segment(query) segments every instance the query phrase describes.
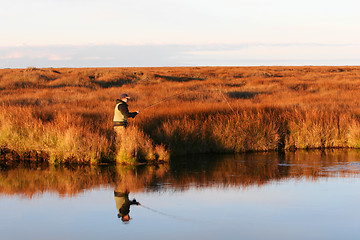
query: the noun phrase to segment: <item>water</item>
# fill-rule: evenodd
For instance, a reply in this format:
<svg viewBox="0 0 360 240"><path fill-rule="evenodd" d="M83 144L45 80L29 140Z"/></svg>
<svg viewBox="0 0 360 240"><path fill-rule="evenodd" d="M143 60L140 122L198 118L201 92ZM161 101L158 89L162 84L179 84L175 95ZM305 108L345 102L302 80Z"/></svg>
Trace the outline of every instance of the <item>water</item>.
<svg viewBox="0 0 360 240"><path fill-rule="evenodd" d="M199 156L195 158L177 159L176 163L156 167L144 166L136 169L111 166L95 167L72 167L26 166L22 163L18 166L3 166L0 175L0 225L1 239L109 239L116 238L139 239L359 239L360 193L360 151L323 151L288 153L282 156L275 153L233 155L227 156ZM114 193L122 199L126 190L130 200L135 199L143 205L131 205L129 215L131 219L125 223L119 218Z"/></svg>

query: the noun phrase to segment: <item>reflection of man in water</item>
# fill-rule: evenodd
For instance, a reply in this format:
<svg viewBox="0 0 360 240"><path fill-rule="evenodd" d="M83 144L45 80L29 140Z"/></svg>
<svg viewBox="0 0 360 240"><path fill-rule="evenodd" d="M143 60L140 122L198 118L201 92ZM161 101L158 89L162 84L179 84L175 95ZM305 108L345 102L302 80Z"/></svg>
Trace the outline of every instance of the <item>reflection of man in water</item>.
<svg viewBox="0 0 360 240"><path fill-rule="evenodd" d="M130 220L129 211L130 213L130 206L133 205L139 205L141 204L134 199L131 201L129 200L127 191L123 192L120 192L114 191L115 200L116 204L116 207L119 213L118 214L118 218L122 217L121 218L123 222L126 222Z"/></svg>

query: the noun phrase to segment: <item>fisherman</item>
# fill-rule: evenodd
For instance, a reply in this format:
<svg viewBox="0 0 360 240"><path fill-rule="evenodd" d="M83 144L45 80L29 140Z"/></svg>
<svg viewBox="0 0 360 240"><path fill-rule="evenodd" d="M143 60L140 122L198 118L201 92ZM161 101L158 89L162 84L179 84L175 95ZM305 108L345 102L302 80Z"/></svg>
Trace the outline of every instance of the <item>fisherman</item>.
<svg viewBox="0 0 360 240"><path fill-rule="evenodd" d="M129 113L127 101L128 102L130 98L127 93L122 93L124 94L121 94L119 99L116 100L116 105L114 115L113 123L114 129L117 134L117 135L122 134L124 130L128 125L128 118L133 118L140 112L138 111L134 112L130 112Z"/></svg>
<svg viewBox="0 0 360 240"><path fill-rule="evenodd" d="M142 205L138 202L137 202L135 198L131 201L129 200L128 193L129 195L128 191L122 192L120 192L114 191L115 200L116 204L116 207L118 211L118 218L122 218L120 219L124 222L128 222L130 219L129 213L130 211L130 206L133 205Z"/></svg>

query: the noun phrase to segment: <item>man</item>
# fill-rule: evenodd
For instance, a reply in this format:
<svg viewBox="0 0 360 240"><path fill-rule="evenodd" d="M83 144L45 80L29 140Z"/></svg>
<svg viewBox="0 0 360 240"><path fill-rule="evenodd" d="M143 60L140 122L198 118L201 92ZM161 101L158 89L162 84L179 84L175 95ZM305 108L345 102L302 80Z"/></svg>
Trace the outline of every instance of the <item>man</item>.
<svg viewBox="0 0 360 240"><path fill-rule="evenodd" d="M117 104L115 108L113 123L114 129L117 134L121 134L128 125L128 118L133 118L140 112L138 111L134 112L130 112L129 113L127 101L128 102L130 98L127 93L124 93L120 95L120 99L117 99L116 102Z"/></svg>
<svg viewBox="0 0 360 240"><path fill-rule="evenodd" d="M118 211L118 218L122 218L120 219L124 222L128 222L130 219L129 213L130 211L130 206L133 205L142 205L134 199L131 201L129 200L128 195L129 194L128 191L122 192L120 192L114 191L115 200L116 204L116 207Z"/></svg>

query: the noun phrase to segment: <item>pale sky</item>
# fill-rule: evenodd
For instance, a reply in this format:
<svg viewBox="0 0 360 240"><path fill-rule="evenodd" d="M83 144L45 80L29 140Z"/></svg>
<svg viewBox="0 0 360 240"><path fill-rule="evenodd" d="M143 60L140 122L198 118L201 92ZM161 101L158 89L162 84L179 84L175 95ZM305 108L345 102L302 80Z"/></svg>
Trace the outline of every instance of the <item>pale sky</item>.
<svg viewBox="0 0 360 240"><path fill-rule="evenodd" d="M340 1L326 0L201 0L47 0L0 0L0 68L11 67L82 67L161 66L227 66L280 65L360 65L360 2L356 0L344 0Z"/></svg>

